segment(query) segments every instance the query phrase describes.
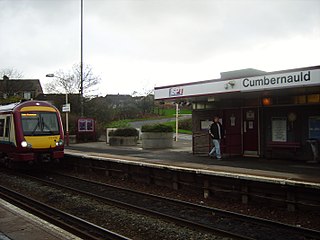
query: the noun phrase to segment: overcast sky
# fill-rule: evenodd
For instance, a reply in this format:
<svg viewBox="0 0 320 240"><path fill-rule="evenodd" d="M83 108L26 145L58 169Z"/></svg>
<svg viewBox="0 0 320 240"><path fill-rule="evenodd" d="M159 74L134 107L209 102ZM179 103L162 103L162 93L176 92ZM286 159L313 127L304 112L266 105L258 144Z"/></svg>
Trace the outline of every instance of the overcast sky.
<svg viewBox="0 0 320 240"><path fill-rule="evenodd" d="M292 68L320 65L320 0L314 0L195 0L84 0L84 63L92 66L94 73L100 76L102 80L96 93L100 95L119 93L130 94L135 91L143 93L157 86L219 78L220 72L245 68L255 68L267 71L282 70ZM25 78L33 78L40 79L43 85L53 79L46 79L45 75L61 69L67 71L76 63L80 63L80 0L0 0L0 69L13 67L23 72Z"/></svg>

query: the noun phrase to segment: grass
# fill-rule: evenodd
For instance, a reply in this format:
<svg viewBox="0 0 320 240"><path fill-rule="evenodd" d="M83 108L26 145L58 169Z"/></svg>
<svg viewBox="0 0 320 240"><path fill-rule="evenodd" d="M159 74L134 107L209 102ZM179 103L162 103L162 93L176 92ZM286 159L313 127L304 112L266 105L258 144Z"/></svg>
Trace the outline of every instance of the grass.
<svg viewBox="0 0 320 240"><path fill-rule="evenodd" d="M176 112L176 110L174 109L159 109L159 116L149 117L150 118L132 119L120 120L111 122L105 125L106 128L125 128L130 127L130 122L141 121L145 121L157 119L166 118L172 118L175 116ZM181 109L180 112L180 114L191 114L192 112L192 110L186 109ZM189 130L179 129L179 133L190 134L192 134L192 131ZM173 122L168 122L164 124L167 125L168 125L173 127L175 132L175 121L171 121ZM155 108L154 113L158 114L158 109L156 109Z"/></svg>
<svg viewBox="0 0 320 240"><path fill-rule="evenodd" d="M162 116L169 117L174 117L176 113L176 110L174 109L163 109L159 108L161 109L156 109L155 108L154 113L158 114ZM192 110L186 109L181 109L179 112L179 114L191 114L192 112Z"/></svg>
<svg viewBox="0 0 320 240"><path fill-rule="evenodd" d="M172 126L174 130L175 133L176 129L176 123L175 121L171 121L171 122L162 123L165 125ZM193 131L182 129L178 129L178 133L186 134L190 134L191 136L192 132Z"/></svg>
<svg viewBox="0 0 320 240"><path fill-rule="evenodd" d="M110 123L106 124L106 126L104 127L109 128L123 128L130 127L129 120L117 120L119 121L114 121Z"/></svg>

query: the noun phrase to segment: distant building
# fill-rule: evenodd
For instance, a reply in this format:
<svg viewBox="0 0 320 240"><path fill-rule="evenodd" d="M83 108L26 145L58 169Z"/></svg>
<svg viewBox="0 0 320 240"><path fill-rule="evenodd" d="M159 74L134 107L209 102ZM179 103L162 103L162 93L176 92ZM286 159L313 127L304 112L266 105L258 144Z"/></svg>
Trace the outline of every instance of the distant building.
<svg viewBox="0 0 320 240"><path fill-rule="evenodd" d="M64 94L45 94L41 93L35 98L36 100L47 101L54 105L55 106L61 111L62 110L62 106L66 103L66 95ZM68 103L71 104L71 112L74 113L80 113L80 103L79 105L80 94L68 94Z"/></svg>
<svg viewBox="0 0 320 240"><path fill-rule="evenodd" d="M105 98L107 101L112 107L112 108L116 108L123 107L129 103L134 101L133 97L131 95L127 95L117 94L113 95L109 94L111 95L106 95Z"/></svg>
<svg viewBox="0 0 320 240"><path fill-rule="evenodd" d="M5 99L10 97L17 96L23 99L32 99L37 97L38 95L43 93L43 92L39 79L10 79L4 75L3 79L0 79L0 98Z"/></svg>

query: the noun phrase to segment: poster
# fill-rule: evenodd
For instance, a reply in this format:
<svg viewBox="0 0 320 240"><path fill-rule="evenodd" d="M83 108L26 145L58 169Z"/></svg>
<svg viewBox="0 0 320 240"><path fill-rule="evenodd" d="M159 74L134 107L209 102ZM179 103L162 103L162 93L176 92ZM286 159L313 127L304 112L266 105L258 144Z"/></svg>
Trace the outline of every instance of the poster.
<svg viewBox="0 0 320 240"><path fill-rule="evenodd" d="M254 120L255 118L255 113L251 110L250 110L246 112L246 119L249 120Z"/></svg>
<svg viewBox="0 0 320 240"><path fill-rule="evenodd" d="M213 122L214 121L204 120L206 121L201 121L201 130L208 130L210 126Z"/></svg>
<svg viewBox="0 0 320 240"><path fill-rule="evenodd" d="M78 132L94 132L94 119L88 118L82 118L78 119Z"/></svg>
<svg viewBox="0 0 320 240"><path fill-rule="evenodd" d="M287 119L285 118L272 118L272 141L279 142L286 142L287 140Z"/></svg>
<svg viewBox="0 0 320 240"><path fill-rule="evenodd" d="M316 139L320 140L320 116L311 116L313 117L309 117L309 138L312 139Z"/></svg>
<svg viewBox="0 0 320 240"><path fill-rule="evenodd" d="M236 125L235 120L236 122L236 117L232 114L230 118L230 126L234 126L233 127Z"/></svg>
<svg viewBox="0 0 320 240"><path fill-rule="evenodd" d="M249 129L253 129L254 127L254 122L253 121L249 121L248 123L248 127Z"/></svg>

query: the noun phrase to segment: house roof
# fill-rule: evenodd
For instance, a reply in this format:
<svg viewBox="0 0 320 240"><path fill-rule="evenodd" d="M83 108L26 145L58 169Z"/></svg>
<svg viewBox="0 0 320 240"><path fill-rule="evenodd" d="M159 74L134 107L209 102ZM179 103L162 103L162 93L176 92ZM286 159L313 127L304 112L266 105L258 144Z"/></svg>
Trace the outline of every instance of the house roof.
<svg viewBox="0 0 320 240"><path fill-rule="evenodd" d="M7 91L14 92L20 92L33 91L38 90L39 94L43 92L42 87L40 83L39 79L16 79L2 80L1 78L0 83L0 92L9 92Z"/></svg>

